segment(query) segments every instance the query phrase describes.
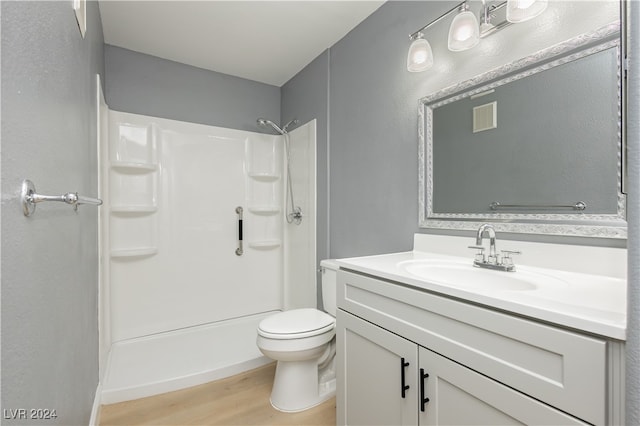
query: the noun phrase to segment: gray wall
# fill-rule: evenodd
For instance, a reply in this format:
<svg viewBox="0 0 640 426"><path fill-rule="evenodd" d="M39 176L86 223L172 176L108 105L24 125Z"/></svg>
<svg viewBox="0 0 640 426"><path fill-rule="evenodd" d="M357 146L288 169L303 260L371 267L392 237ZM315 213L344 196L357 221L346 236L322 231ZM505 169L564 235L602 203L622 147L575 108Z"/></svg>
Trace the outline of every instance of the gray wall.
<svg viewBox="0 0 640 426"><path fill-rule="evenodd" d="M413 235L418 229L417 101L420 96L419 86L422 76L407 72L405 67L408 44L407 35L447 9L451 5L438 2L388 2L330 49L330 252L332 257L341 257L407 250L411 249Z"/></svg>
<svg viewBox="0 0 640 426"><path fill-rule="evenodd" d="M70 206L51 203L38 206L34 217L23 217L18 197L21 179L30 178L40 193L55 195L76 190L89 196L97 196L97 178L95 73L103 73L103 37L97 2L87 2L87 38L81 39L71 1L15 2L3 1L1 5L2 113L1 139L2 143L2 263L2 320L2 409L34 408L55 409L58 417L54 420L2 420L6 424L56 424L73 425L88 424L98 378L98 347L97 302L98 280L97 207L82 206L76 214Z"/></svg>
<svg viewBox="0 0 640 426"><path fill-rule="evenodd" d="M629 86L627 134L629 168L628 173L628 224L629 228L628 263L628 296L626 356L627 354L626 373L627 395L626 402L626 424L633 425L640 425L640 1L629 2L631 10L631 40L629 52L630 66L628 73Z"/></svg>
<svg viewBox="0 0 640 426"><path fill-rule="evenodd" d="M113 46L105 45L105 98L110 109L120 111L177 120L250 131L259 131L256 125L256 118L262 117L280 123L280 91L278 87L198 68Z"/></svg>
<svg viewBox="0 0 640 426"><path fill-rule="evenodd" d="M310 84L283 92L282 110L312 110L320 92L314 85L329 80L327 136L329 181L329 257L344 257L407 250L411 249L413 233L420 232L472 236L472 232L418 229L417 100L439 89L566 39L605 24L616 18L617 6L611 3L595 4L603 13L595 13L581 2L558 2L553 5L544 23L538 22L534 26L550 26L551 30L538 32L515 48L510 37L500 34L473 51L452 54L446 50L446 25L436 26L429 35L439 60L433 70L426 73L409 73L404 66L409 43L407 35L452 7L453 1L390 1L384 5L336 44L329 49L329 75L308 78ZM500 238L522 240L625 247L626 242L619 240L551 237L542 235L502 234ZM510 34L529 34L531 27L520 25L509 28ZM559 26L554 20L572 24ZM572 19L578 13L581 19ZM319 210L326 207L319 204Z"/></svg>

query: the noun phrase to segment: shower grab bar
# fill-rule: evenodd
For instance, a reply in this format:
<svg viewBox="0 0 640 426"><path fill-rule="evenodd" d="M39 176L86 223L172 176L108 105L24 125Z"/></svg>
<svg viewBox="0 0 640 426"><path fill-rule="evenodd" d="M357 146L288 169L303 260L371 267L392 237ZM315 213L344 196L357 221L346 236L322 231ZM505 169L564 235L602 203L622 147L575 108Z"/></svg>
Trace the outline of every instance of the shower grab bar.
<svg viewBox="0 0 640 426"><path fill-rule="evenodd" d="M570 205L550 205L520 204L502 204L496 201L494 201L489 204L491 210L496 210L500 208L522 208L541 209L564 208L569 208L581 211L585 210L587 206L585 202L579 201L574 204Z"/></svg>
<svg viewBox="0 0 640 426"><path fill-rule="evenodd" d="M235 251L236 256L241 256L243 253L243 209L241 206L237 206L235 210L238 215L238 247Z"/></svg>
<svg viewBox="0 0 640 426"><path fill-rule="evenodd" d="M38 194L37 195L35 185L30 180L26 179L22 182L21 196L21 200L23 208L23 212L25 216L30 216L35 212L36 204L41 202L50 201L63 202L74 206L74 210L77 211L79 204L87 204L99 206L103 204L101 199L82 196L72 192L57 196L53 196Z"/></svg>

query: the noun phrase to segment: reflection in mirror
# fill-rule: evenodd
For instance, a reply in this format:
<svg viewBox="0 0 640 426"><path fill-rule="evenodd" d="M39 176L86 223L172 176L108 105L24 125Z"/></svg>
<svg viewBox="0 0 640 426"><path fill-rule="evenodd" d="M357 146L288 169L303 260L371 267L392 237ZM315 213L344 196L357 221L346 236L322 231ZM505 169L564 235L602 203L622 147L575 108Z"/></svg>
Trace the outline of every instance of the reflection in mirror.
<svg viewBox="0 0 640 426"><path fill-rule="evenodd" d="M617 238L626 238L625 198L621 191L621 115L618 25L611 25L591 34L577 38L424 98L420 102L420 226L429 228L476 229L479 223L492 222L501 231Z"/></svg>

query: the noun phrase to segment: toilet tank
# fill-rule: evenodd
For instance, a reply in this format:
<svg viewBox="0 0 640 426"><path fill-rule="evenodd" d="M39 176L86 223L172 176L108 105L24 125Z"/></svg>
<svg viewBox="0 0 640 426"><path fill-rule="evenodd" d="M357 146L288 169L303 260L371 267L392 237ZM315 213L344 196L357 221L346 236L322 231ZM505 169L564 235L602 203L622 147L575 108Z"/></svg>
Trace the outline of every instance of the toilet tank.
<svg viewBox="0 0 640 426"><path fill-rule="evenodd" d="M328 259L320 261L320 265L322 272L322 298L324 311L335 317L337 308L336 300L337 282L337 272L339 268L337 264L334 260Z"/></svg>

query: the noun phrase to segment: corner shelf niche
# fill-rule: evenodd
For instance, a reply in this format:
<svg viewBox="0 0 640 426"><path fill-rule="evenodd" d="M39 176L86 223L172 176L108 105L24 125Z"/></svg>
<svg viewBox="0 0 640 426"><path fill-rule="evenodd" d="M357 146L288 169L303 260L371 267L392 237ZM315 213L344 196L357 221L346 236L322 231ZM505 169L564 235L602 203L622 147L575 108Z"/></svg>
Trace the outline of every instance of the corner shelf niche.
<svg viewBox="0 0 640 426"><path fill-rule="evenodd" d="M145 257L154 255L158 253L158 247L139 247L141 248L123 249L111 250L110 255L112 259L122 258L126 258Z"/></svg>
<svg viewBox="0 0 640 426"><path fill-rule="evenodd" d="M263 206L249 206L248 209L251 213L253 213L257 215L261 215L265 216L278 214L281 210L279 206L272 206L267 205Z"/></svg>
<svg viewBox="0 0 640 426"><path fill-rule="evenodd" d="M268 173L251 173L247 174L253 179L262 182L273 182L277 181L280 177L278 174Z"/></svg>
<svg viewBox="0 0 640 426"><path fill-rule="evenodd" d="M281 200L282 196L282 169L281 165L282 151L282 145L281 140L275 137L264 136L249 140L246 147L245 167L246 179L246 196L247 210L251 215L246 231L247 238L246 245L250 249L262 251L276 250L282 247L282 221L280 217L282 210Z"/></svg>
<svg viewBox="0 0 640 426"><path fill-rule="evenodd" d="M112 214L119 215L140 215L149 214L153 213L157 211L157 207L152 205L118 205L116 206L112 206L110 210Z"/></svg>
<svg viewBox="0 0 640 426"><path fill-rule="evenodd" d="M267 250L277 248L281 246L281 241L279 240L256 240L254 241L250 241L248 244L250 248L252 248L262 250Z"/></svg>
<svg viewBox="0 0 640 426"><path fill-rule="evenodd" d="M158 254L157 232L159 219L157 194L158 190L159 168L157 147L160 139L161 128L154 124L139 124L119 119L110 124L109 141L105 177L107 181L109 216L107 224L109 249L108 254L112 261L136 261Z"/></svg>
<svg viewBox="0 0 640 426"><path fill-rule="evenodd" d="M138 162L112 161L111 164L111 168L116 171L122 173L145 173L154 171L157 169L157 165L152 163Z"/></svg>

